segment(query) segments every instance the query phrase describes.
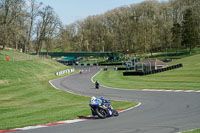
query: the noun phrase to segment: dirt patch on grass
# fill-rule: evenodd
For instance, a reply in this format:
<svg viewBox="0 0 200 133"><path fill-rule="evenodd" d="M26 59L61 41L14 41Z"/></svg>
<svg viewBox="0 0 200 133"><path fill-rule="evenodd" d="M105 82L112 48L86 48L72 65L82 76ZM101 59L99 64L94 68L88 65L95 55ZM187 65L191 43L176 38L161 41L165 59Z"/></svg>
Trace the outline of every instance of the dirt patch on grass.
<svg viewBox="0 0 200 133"><path fill-rule="evenodd" d="M0 85L8 84L8 80L0 80Z"/></svg>

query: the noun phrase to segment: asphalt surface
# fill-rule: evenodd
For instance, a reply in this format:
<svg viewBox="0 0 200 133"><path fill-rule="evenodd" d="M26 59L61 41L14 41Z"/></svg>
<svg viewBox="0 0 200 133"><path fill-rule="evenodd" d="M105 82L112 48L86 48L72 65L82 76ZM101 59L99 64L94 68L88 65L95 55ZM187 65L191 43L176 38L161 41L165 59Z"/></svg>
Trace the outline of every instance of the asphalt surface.
<svg viewBox="0 0 200 133"><path fill-rule="evenodd" d="M55 87L72 93L77 94L88 96L106 97L113 100L136 101L141 102L140 106L131 110L122 113L117 117L113 117L105 119L97 119L80 122L70 124L34 129L33 130L19 131L22 133L176 133L181 131L193 129L200 128L200 93L190 92L191 93L181 92L157 92L126 90L113 89L100 86L100 89L95 89L91 79L100 69L90 69L90 72L85 72L81 74L77 73L69 76L51 81L51 82Z"/></svg>

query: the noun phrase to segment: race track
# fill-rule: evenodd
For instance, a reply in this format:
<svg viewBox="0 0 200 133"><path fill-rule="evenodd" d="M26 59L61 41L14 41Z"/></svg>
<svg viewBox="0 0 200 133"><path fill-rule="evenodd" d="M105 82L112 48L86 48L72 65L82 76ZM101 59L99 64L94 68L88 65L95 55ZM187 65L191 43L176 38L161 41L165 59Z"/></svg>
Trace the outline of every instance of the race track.
<svg viewBox="0 0 200 133"><path fill-rule="evenodd" d="M101 86L100 89L94 89L94 83L91 82L91 78L100 70L98 69L91 69L90 72L86 72L81 74L77 73L69 76L51 81L51 82L56 88L64 90L73 93L87 96L91 96L104 97L114 100L137 101L142 104L138 107L133 109L126 112L120 113L119 117L113 117L105 119L93 119L81 122L74 123L70 124L60 125L35 129L23 131L20 131L20 133L176 133L182 131L191 129L200 128L200 93L196 92L157 92L145 91L123 90L107 88Z"/></svg>

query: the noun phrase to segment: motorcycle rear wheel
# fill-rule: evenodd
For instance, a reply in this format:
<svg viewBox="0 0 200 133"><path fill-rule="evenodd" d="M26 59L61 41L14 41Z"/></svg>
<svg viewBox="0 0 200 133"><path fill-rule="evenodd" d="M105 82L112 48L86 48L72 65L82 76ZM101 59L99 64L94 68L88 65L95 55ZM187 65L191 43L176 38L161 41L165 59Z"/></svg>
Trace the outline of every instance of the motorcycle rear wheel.
<svg viewBox="0 0 200 133"><path fill-rule="evenodd" d="M99 118L103 119L106 118L106 110L105 110L101 108L96 108L96 112Z"/></svg>

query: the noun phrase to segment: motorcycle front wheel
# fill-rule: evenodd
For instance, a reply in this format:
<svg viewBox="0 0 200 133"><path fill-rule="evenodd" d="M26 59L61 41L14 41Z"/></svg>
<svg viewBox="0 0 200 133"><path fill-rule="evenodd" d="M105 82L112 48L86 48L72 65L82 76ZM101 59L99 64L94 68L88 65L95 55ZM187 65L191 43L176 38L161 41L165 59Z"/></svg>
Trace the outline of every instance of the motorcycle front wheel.
<svg viewBox="0 0 200 133"><path fill-rule="evenodd" d="M96 112L99 118L103 119L106 118L106 110L105 110L101 108L96 108Z"/></svg>
<svg viewBox="0 0 200 133"><path fill-rule="evenodd" d="M120 114L117 112L118 111L113 109L113 116L118 116Z"/></svg>

